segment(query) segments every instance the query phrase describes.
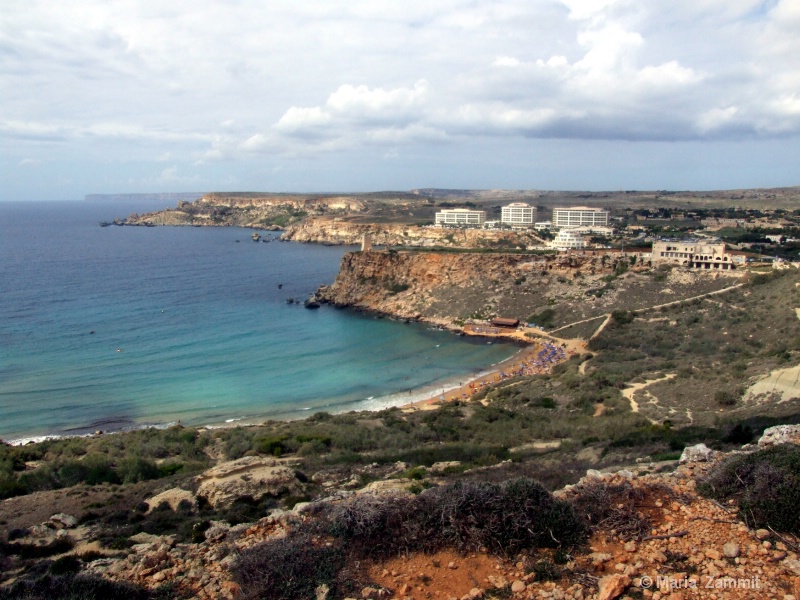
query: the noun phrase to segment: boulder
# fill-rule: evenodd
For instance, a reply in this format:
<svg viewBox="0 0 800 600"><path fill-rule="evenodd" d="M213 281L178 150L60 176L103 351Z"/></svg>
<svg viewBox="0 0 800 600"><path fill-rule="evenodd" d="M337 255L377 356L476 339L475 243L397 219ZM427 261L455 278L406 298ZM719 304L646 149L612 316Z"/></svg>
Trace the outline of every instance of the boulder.
<svg viewBox="0 0 800 600"><path fill-rule="evenodd" d="M373 494L377 495L399 493L412 494L407 489L414 483L406 479L391 479L387 480L381 480L372 482L363 488L356 491L357 494Z"/></svg>
<svg viewBox="0 0 800 600"><path fill-rule="evenodd" d="M197 477L198 487L197 496L205 499L214 509L229 506L237 499L246 497L258 501L266 496L280 496L286 494L300 494L304 487L302 483L297 477L294 470L272 458L248 456L234 461L223 463L206 471Z"/></svg>
<svg viewBox="0 0 800 600"><path fill-rule="evenodd" d="M704 444L703 443L688 447L683 450L682 454L679 460L680 463L693 462L706 462L710 460L713 455L713 451Z"/></svg>
<svg viewBox="0 0 800 600"><path fill-rule="evenodd" d="M791 443L800 445L800 425L780 425L768 428L764 431L758 442L759 448L765 448L781 444Z"/></svg>
<svg viewBox="0 0 800 600"><path fill-rule="evenodd" d="M74 516L63 513L59 513L51 516L47 523L50 526L56 529L68 529L76 527L79 521Z"/></svg>
<svg viewBox="0 0 800 600"><path fill-rule="evenodd" d="M193 510L197 508L197 499L192 492L178 488L172 488L156 495L146 500L149 508L147 512L149 513L163 503L166 502L173 511L177 510L180 503L184 501L188 502Z"/></svg>
<svg viewBox="0 0 800 600"><path fill-rule="evenodd" d="M620 596L628 586L632 580L626 575L617 574L604 577L599 581L599 590L597 596L597 600L612 600Z"/></svg>
<svg viewBox="0 0 800 600"><path fill-rule="evenodd" d="M448 469L457 468L461 466L461 461L443 461L441 462L437 462L432 465L429 470L433 474L443 474Z"/></svg>

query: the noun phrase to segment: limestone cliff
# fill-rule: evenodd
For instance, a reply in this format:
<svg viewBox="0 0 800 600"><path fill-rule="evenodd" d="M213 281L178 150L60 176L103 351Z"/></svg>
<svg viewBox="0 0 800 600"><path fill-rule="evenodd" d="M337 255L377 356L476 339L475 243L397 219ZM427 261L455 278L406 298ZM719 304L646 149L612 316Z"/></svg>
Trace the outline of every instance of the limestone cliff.
<svg viewBox="0 0 800 600"><path fill-rule="evenodd" d="M543 241L530 232L522 232L476 229L455 229L397 223L368 223L329 217L321 217L307 219L288 228L281 238L287 240L310 243L339 244L359 244L366 232L371 236L373 244L392 246L421 247L451 247L474 248L489 247L524 248L535 245L541 245Z"/></svg>
<svg viewBox="0 0 800 600"><path fill-rule="evenodd" d="M282 229L311 215L357 214L365 210L365 202L356 198L347 196L310 196L287 194L208 194L193 202L180 201L175 208L143 214L133 214L123 221L124 225L182 225L205 226L233 226L270 229Z"/></svg>
<svg viewBox="0 0 800 600"><path fill-rule="evenodd" d="M619 310L638 310L725 288L737 282L736 273L725 274L678 270L668 272L651 268L643 256L627 255L623 257L590 250L583 254L540 254L528 253L397 251L350 252L343 257L340 270L332 285L320 288L316 295L318 301L384 314L403 319L421 320L457 329L468 319L485 319L497 316L533 321L549 329L575 324L579 328L570 330L569 335L588 338L603 321L597 319Z"/></svg>
<svg viewBox="0 0 800 600"><path fill-rule="evenodd" d="M553 294L560 293L557 286L570 287L558 280L568 281L578 276L594 278L611 272L612 265L605 266L600 256L582 256L478 253L418 252L386 252L351 252L343 257L340 272L331 286L324 286L316 293L319 300L339 306L348 306L407 319L419 319L445 326L458 326L467 318L485 318L498 315L523 319L552 303Z"/></svg>

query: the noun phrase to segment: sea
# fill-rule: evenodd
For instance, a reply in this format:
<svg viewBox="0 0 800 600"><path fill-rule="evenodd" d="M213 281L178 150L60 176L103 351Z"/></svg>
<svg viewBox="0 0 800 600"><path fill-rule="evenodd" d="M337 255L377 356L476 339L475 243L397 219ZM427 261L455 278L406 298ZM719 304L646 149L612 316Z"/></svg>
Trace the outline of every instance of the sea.
<svg viewBox="0 0 800 600"><path fill-rule="evenodd" d="M0 202L0 439L17 443L49 436L81 435L179 423L194 426L220 426L255 423L270 419L295 419L321 411L375 410L435 396L516 353L514 346L465 338L418 323L407 323L327 306L312 311L301 305L320 285L333 283L343 254L356 248L279 242L277 233L260 232L267 243L251 241L252 230L229 227L101 227L99 222L166 207L150 203L77 201L73 202Z"/></svg>

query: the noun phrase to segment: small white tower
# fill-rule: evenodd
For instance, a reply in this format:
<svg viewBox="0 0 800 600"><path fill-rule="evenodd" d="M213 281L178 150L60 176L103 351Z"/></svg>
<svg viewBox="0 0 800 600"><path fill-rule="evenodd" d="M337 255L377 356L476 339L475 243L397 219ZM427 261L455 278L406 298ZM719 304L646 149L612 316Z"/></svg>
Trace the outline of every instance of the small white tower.
<svg viewBox="0 0 800 600"><path fill-rule="evenodd" d="M361 250L363 252L367 252L372 251L372 245L371 238L369 233L364 233L362 241Z"/></svg>

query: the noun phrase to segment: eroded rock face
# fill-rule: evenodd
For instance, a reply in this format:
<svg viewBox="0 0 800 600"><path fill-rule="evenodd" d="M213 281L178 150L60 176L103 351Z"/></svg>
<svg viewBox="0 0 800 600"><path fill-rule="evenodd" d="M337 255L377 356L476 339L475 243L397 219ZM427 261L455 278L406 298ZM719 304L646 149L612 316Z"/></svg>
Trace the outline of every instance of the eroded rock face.
<svg viewBox="0 0 800 600"><path fill-rule="evenodd" d="M767 428L758 442L759 447L764 448L787 443L791 443L800 445L800 425L781 425Z"/></svg>
<svg viewBox="0 0 800 600"><path fill-rule="evenodd" d="M340 244L359 244L365 234L369 234L374 244L393 246L422 247L449 247L478 248L487 243L492 244L500 242L507 244L511 247L524 247L543 244L533 231L517 231L474 229L453 229L438 227L425 227L400 223L370 223L346 221L328 217L307 219L288 228L281 239L307 243Z"/></svg>
<svg viewBox="0 0 800 600"><path fill-rule="evenodd" d="M178 488L174 488L164 491L153 497L146 500L148 507L148 513L156 508L165 501L173 511L177 510L181 502L188 502L193 509L197 507L197 499L192 492Z"/></svg>
<svg viewBox="0 0 800 600"><path fill-rule="evenodd" d="M710 460L713 455L713 451L704 444L701 443L684 449L679 461L680 463L693 462L705 462Z"/></svg>
<svg viewBox="0 0 800 600"><path fill-rule="evenodd" d="M303 483L298 479L295 471L284 463L268 457L244 457L237 460L221 464L206 471L197 478L199 485L196 496L206 499L213 508L228 506L238 498L249 497L256 501L267 496L280 496L286 494L300 493L303 489Z"/></svg>
<svg viewBox="0 0 800 600"><path fill-rule="evenodd" d="M494 313L525 318L533 308L526 303L547 292L550 279L573 280L578 272L587 277L599 277L611 271L609 264L604 266L600 256L526 255L507 254L388 252L351 252L344 255L339 272L333 284L319 289L316 295L318 301L375 311L406 319L424 319L429 322L448 326L454 317L463 317L493 306ZM528 281L533 287L529 290L514 283Z"/></svg>

